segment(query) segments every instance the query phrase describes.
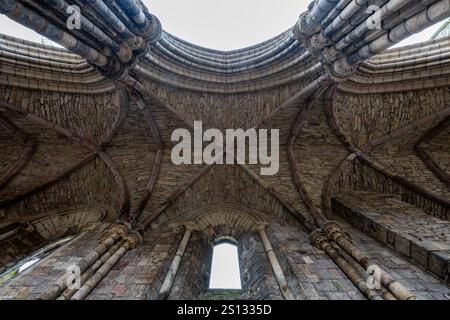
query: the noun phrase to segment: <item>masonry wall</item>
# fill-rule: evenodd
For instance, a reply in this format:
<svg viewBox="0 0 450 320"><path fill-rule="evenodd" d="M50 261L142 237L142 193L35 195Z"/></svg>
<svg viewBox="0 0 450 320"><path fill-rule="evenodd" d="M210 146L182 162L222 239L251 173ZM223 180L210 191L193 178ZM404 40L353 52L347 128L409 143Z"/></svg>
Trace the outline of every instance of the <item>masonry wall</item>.
<svg viewBox="0 0 450 320"><path fill-rule="evenodd" d="M269 227L268 233L284 272L288 280L288 284L296 299L307 300L362 300L366 299L333 261L323 252L317 249L310 244L309 235L292 226L282 222L272 222Z"/></svg>
<svg viewBox="0 0 450 320"><path fill-rule="evenodd" d="M345 193L357 191L370 191L378 193L397 195L401 197L402 201L412 204L422 209L429 215L445 220L450 220L450 208L447 203L447 200L439 201L435 198L431 197L412 186L406 184L404 178L397 176L388 176L381 171L375 169L362 161L357 159L347 164L337 180L335 193Z"/></svg>
<svg viewBox="0 0 450 320"><path fill-rule="evenodd" d="M399 93L355 94L351 94L339 91L335 97L334 107L336 116L336 120L340 128L348 139L353 143L358 146L362 145L393 131L425 117L430 114L438 112L448 107L448 101L450 101L450 93L446 87L408 91Z"/></svg>
<svg viewBox="0 0 450 320"><path fill-rule="evenodd" d="M157 229L146 233L143 239L143 244L134 250L128 251L91 293L87 298L92 300L129 299L135 300L156 299L165 276L169 268L182 236L182 230L176 225L172 225L166 224Z"/></svg>
<svg viewBox="0 0 450 320"><path fill-rule="evenodd" d="M47 244L68 236L73 236L78 234L91 224L101 222L107 219L108 213L104 210L94 207L86 207L49 212L45 215L37 216L33 219L29 221L24 220L4 225L0 227L0 233L1 235L13 232L12 235L4 239L0 240L0 273L20 260L25 258Z"/></svg>
<svg viewBox="0 0 450 320"><path fill-rule="evenodd" d="M444 282L450 285L449 273L450 267L450 222L427 215L423 210L404 202L398 197L392 195L366 192L354 192L338 195L333 201L334 211L357 228L420 267L428 271Z"/></svg>
<svg viewBox="0 0 450 320"><path fill-rule="evenodd" d="M81 260L96 247L101 237L103 231L111 225L107 223L99 224L93 224L71 241L53 253L25 271L13 279L0 286L0 299L36 300L40 294L44 292L50 285L54 283L67 272L67 268L75 264Z"/></svg>
<svg viewBox="0 0 450 320"><path fill-rule="evenodd" d="M450 300L450 291L449 287L436 277L429 272L416 265L409 259L395 252L381 243L357 229L343 220L338 220L352 238L353 243L361 250L369 253L374 259L375 263L401 283L403 285L420 300Z"/></svg>

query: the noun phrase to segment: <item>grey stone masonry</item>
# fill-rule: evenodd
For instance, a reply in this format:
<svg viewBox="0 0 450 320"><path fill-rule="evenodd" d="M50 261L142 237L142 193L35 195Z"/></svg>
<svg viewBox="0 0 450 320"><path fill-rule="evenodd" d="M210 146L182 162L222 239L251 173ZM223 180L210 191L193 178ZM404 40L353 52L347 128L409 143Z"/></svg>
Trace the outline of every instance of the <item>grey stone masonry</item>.
<svg viewBox="0 0 450 320"><path fill-rule="evenodd" d="M400 200L396 196L374 193L360 192L351 194L340 194L333 201L334 211L356 227L401 255L411 260L418 266L429 271L446 283L450 284L449 276L450 256L450 222L429 216L422 210Z"/></svg>

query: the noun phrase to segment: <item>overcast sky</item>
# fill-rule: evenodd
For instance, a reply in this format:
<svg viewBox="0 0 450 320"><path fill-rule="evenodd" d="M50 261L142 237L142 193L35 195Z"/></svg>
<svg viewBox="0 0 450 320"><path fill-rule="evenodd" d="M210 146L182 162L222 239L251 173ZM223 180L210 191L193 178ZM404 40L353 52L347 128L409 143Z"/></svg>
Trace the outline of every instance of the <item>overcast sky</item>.
<svg viewBox="0 0 450 320"><path fill-rule="evenodd" d="M213 49L224 50L233 50L256 44L277 35L293 26L296 22L300 13L304 11L310 1L294 0L144 0L151 12L159 17L165 30L190 42ZM0 32L33 41L40 42L42 37L34 32L15 23L4 16L0 16L0 22L1 28ZM427 40L432 36L442 23L440 23L419 34L408 39L397 46L409 44Z"/></svg>

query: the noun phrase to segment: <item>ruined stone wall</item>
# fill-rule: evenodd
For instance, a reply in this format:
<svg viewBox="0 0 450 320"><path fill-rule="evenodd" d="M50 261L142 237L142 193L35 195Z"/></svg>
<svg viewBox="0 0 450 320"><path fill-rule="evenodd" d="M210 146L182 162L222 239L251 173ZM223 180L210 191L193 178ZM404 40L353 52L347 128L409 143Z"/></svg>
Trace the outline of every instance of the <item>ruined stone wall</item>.
<svg viewBox="0 0 450 320"><path fill-rule="evenodd" d="M0 107L0 114L15 126L34 148L26 160L26 164L15 177L0 190L0 220L42 213L61 208L67 208L83 205L98 205L102 204L112 212L117 198L116 182L107 165L91 154L93 153L80 140L97 146L108 140L114 128L127 108L126 96L118 91L101 94L77 94L53 92L42 90L32 90L1 86L0 91L1 100L11 104L24 114L4 107ZM14 142L10 133L10 137L0 141L0 147L15 157L2 155L2 168L11 169L24 149L23 143Z"/></svg>
<svg viewBox="0 0 450 320"><path fill-rule="evenodd" d="M101 160L95 159L74 173L64 178L60 181L42 190L37 191L21 200L10 204L0 210L0 218L9 220L13 219L17 219L38 214L43 214L60 209L69 209L74 207L89 206L103 206L111 215L111 219L118 216L116 206L118 194L116 187L115 181L108 168Z"/></svg>
<svg viewBox="0 0 450 320"><path fill-rule="evenodd" d="M433 173L418 156L413 147L429 129L434 127L439 121L439 120L418 128L413 132L401 138L391 140L377 147L368 154L370 157L382 166L389 169L393 173L400 176L421 187L438 195L450 200L450 188L437 177ZM449 156L448 151L442 150L435 150L433 154L439 156L441 162ZM450 139L447 142L447 149L450 149Z"/></svg>
<svg viewBox="0 0 450 320"><path fill-rule="evenodd" d="M245 212L250 212L271 217L277 217L288 220L294 224L298 223L280 202L274 197L268 194L264 188L240 166L220 165L216 165L211 167L191 186L168 207L154 223L157 224L175 219L193 219L196 221L202 213L213 212L224 214L226 224L233 226L234 218L236 213L244 216ZM212 225L218 221L211 221Z"/></svg>
<svg viewBox="0 0 450 320"><path fill-rule="evenodd" d="M139 107L133 103L130 103L127 114L112 140L106 149L106 152L114 162L118 171L124 179L129 197L131 211L137 208L141 199L145 192L150 177L156 164L156 153L158 149L157 140L153 135L149 126L144 119Z"/></svg>
<svg viewBox="0 0 450 320"><path fill-rule="evenodd" d="M311 106L311 110L306 117L304 126L296 140L293 149L295 153L302 181L305 188L309 196L317 207L321 207L322 196L328 182L329 177L348 154L348 150L342 144L338 139L328 123L325 111L325 103L324 99L320 99Z"/></svg>
<svg viewBox="0 0 450 320"><path fill-rule="evenodd" d="M445 129L433 139L429 142L423 146L424 150L427 151L439 167L450 177L450 146L449 148L450 140L450 126Z"/></svg>
<svg viewBox="0 0 450 320"><path fill-rule="evenodd" d="M296 299L307 300L357 300L365 298L354 285L332 260L323 252L317 249L311 245L309 235L294 227L281 222L272 222L267 230L278 257L278 258L288 280L288 284Z"/></svg>
<svg viewBox="0 0 450 320"><path fill-rule="evenodd" d="M186 115L192 120L203 121L205 128L229 129L250 128L256 126L261 119L287 100L294 94L301 90L304 84L300 82L298 82L273 89L262 90L250 93L234 94L218 94L192 91L164 86L153 82L147 82L146 85L149 91L156 95L166 103Z"/></svg>

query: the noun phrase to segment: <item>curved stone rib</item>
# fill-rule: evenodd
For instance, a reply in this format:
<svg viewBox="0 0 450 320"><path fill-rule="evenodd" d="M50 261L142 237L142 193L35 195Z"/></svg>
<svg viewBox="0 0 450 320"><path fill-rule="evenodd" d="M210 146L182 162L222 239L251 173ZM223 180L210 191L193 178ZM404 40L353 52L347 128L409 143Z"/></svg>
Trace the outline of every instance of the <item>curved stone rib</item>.
<svg viewBox="0 0 450 320"><path fill-rule="evenodd" d="M92 152L78 163L61 173L54 177L48 180L40 185L33 188L17 196L13 199L6 201L0 202L0 208L4 208L12 204L22 200L40 191L44 190L49 187L62 180L68 176L74 173L83 167L91 162L98 156Z"/></svg>
<svg viewBox="0 0 450 320"><path fill-rule="evenodd" d="M309 211L311 213L317 227L321 225L327 221L320 209L316 207L305 188L302 181L299 168L298 163L293 147L296 139L299 138L301 131L305 123L306 118L313 104L328 88L332 84L328 83L322 83L307 99L303 107L299 112L296 120L292 127L287 146L289 163L294 184L300 197Z"/></svg>
<svg viewBox="0 0 450 320"><path fill-rule="evenodd" d="M423 145L431 141L432 140L443 131L450 126L450 116L445 119L435 127L428 131L422 138L414 147L416 153L433 173L439 179L450 187L450 175L444 170L435 161L431 155L423 148ZM450 108L447 108L448 113L450 115Z"/></svg>
<svg viewBox="0 0 450 320"><path fill-rule="evenodd" d="M35 122L43 127L61 134L73 142L77 143L91 151L92 153L73 167L45 183L7 202L8 204L14 202L48 186L53 184L79 169L94 159L98 155L106 164L114 177L120 193L119 202L120 213L126 213L129 209L130 198L129 195L128 187L124 178L117 168L113 160L104 152L102 146L98 146L77 135L71 131L28 112L9 103L3 102L0 101L0 108L2 108L20 113L27 120ZM118 120L113 128L112 132L116 132L121 123L122 117L119 116ZM112 139L114 133L113 133L106 139ZM5 203L0 203L0 207L5 206Z"/></svg>
<svg viewBox="0 0 450 320"><path fill-rule="evenodd" d="M334 193L336 183L339 177L345 169L347 165L355 159L358 151L341 131L338 125L334 114L333 101L337 90L337 86L328 90L325 95L325 104L324 106L326 118L331 129L343 146L345 146L349 151L348 156L339 163L335 170L330 173L322 193L322 208L326 217L330 219L333 219L332 202L332 197Z"/></svg>
<svg viewBox="0 0 450 320"><path fill-rule="evenodd" d="M335 186L330 184L336 182L338 176L344 169L346 164L350 163L357 159L361 161L377 172L383 175L407 189L411 190L424 197L436 203L445 208L450 208L450 200L435 194L402 177L390 172L389 170L379 165L369 157L361 150L353 145L341 131L335 120L334 113L334 95L336 91L334 91L329 97L327 105L327 117L331 127L343 145L347 147L350 153L350 154L340 165L340 172L336 171L329 179L329 184L327 187L327 194L323 195L324 198L331 200L331 193ZM324 203L324 208L331 208L331 203Z"/></svg>
<svg viewBox="0 0 450 320"><path fill-rule="evenodd" d="M276 199L296 220L302 224L308 229L312 229L313 223L310 217L304 215L300 212L290 203L284 199L260 177L257 173L252 170L249 166L240 164L239 166L245 170L253 179L257 183L266 191Z"/></svg>
<svg viewBox="0 0 450 320"><path fill-rule="evenodd" d="M25 145L25 149L21 155L10 169L4 175L0 177L0 190L4 189L22 170L28 163L31 159L35 151L36 145L32 142L31 142L26 134L18 128L6 118L0 115L0 125L7 129L13 136L16 140L20 141L21 144Z"/></svg>
<svg viewBox="0 0 450 320"><path fill-rule="evenodd" d="M418 129L435 121L440 119L444 119L450 115L450 107L442 110L438 112L433 113L425 117L411 123L405 126L395 130L381 137L375 139L359 147L360 150L366 153L370 152L375 148L394 139L400 138L405 136ZM445 120L441 123L443 127L436 128L435 127L436 131L428 132L416 146L415 148L420 148L421 145L428 142L434 138L438 134L448 126L448 120Z"/></svg>
<svg viewBox="0 0 450 320"><path fill-rule="evenodd" d="M150 226L164 211L164 210L168 208L170 204L186 191L187 189L197 181L212 168L212 165L206 165L201 168L199 172L185 183L176 191L157 209L153 212L147 217L145 217L138 222L137 227L138 230L143 232L150 227Z"/></svg>
<svg viewBox="0 0 450 320"><path fill-rule="evenodd" d="M163 161L164 149L159 130L155 122L151 112L144 104L145 103L138 98L136 102L140 108L141 112L149 127L151 134L151 138L156 138L158 146L155 163L153 167L152 172L147 183L146 189L143 194L140 201L138 206L128 217L124 217L125 219L128 218L134 223L139 219L146 206L151 198L154 189L161 172Z"/></svg>

